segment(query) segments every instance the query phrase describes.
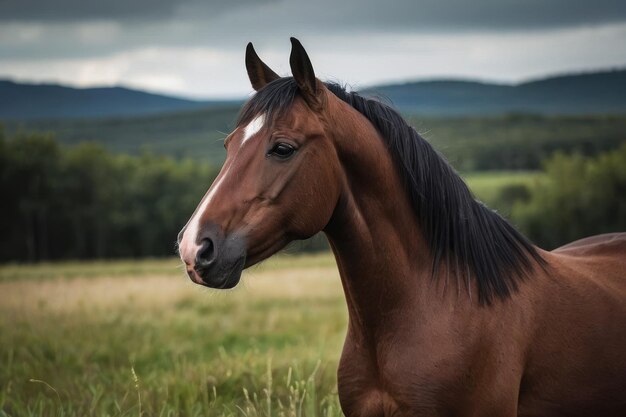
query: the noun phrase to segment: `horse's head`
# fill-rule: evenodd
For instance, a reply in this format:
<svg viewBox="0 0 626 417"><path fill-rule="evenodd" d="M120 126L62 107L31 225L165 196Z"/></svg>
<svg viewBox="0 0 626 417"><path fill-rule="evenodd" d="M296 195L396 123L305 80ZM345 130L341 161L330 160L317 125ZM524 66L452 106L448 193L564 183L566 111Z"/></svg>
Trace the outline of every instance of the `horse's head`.
<svg viewBox="0 0 626 417"><path fill-rule="evenodd" d="M216 288L231 288L238 283L242 270L271 256L292 240L308 238L324 228L329 221L339 198L341 180L339 159L326 129L322 109L329 93L323 83L316 79L311 63L303 47L296 39L292 38L290 62L293 78L281 78L261 61L250 43L246 51L246 66L252 86L259 93L244 106L237 126L225 141L227 156L221 171L178 237L180 254L190 277L196 283ZM294 94L288 105L281 106L271 94L272 88L282 83L291 84Z"/></svg>

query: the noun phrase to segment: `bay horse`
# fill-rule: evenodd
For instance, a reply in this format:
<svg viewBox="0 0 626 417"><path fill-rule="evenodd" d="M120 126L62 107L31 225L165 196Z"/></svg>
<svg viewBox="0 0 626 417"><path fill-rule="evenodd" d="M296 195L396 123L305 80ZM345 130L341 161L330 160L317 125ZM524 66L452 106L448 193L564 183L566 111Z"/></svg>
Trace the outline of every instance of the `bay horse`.
<svg viewBox="0 0 626 417"><path fill-rule="evenodd" d="M231 288L238 283L242 270L270 257L292 240L308 238L321 230L326 234L338 265L349 314L347 334L337 374L339 400L346 416L626 416L626 234L609 234L583 239L550 252L537 248L496 213L474 199L468 187L446 161L391 107L316 78L309 57L300 43L293 37L290 64L293 77L280 77L261 61L250 43L246 51L246 68L255 94L243 107L235 129L224 142L228 154L222 169L179 236L179 251L189 276L195 283L214 288Z"/></svg>

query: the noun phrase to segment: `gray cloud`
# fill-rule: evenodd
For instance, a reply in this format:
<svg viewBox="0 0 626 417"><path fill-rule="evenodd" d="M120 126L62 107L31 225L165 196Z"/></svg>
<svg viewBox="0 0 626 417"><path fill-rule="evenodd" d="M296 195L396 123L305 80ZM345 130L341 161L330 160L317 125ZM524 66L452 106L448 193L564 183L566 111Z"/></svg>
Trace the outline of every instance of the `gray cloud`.
<svg viewBox="0 0 626 417"><path fill-rule="evenodd" d="M0 2L0 21L59 22L76 22L94 20L141 21L155 21L173 19L205 19L209 22L227 12L235 12L244 8L252 8L260 12L253 23L255 27L272 31L273 27L263 25L267 21L292 27L299 26L333 28L338 31L352 28L397 30L402 29L426 30L475 29L499 29L544 28L583 25L593 25L626 21L626 2L622 0L598 0L594 1L568 0L401 0L390 1L368 0L321 1L281 0L122 0L92 1L78 0L5 0ZM273 3L273 7L258 8L266 3Z"/></svg>
<svg viewBox="0 0 626 417"><path fill-rule="evenodd" d="M184 14L189 10L200 10L216 15L228 10L236 9L248 4L260 3L254 0L213 0L209 1L195 0L112 0L100 1L78 0L2 0L0 4L0 20L5 21L54 22L88 21L95 20L147 21L174 18L180 13Z"/></svg>
<svg viewBox="0 0 626 417"><path fill-rule="evenodd" d="M522 76L593 66L622 65L626 62L626 0L472 0L245 0L11 0L0 0L0 76L63 80L72 83L131 83L191 93L227 94L248 81L241 79L244 47L248 41L253 41L264 58L275 64L279 72L288 73L286 54L289 50L288 36L297 36L318 59L320 74L337 75L339 79L375 82L396 77L428 76L441 74L498 77L504 79L518 79Z"/></svg>
<svg viewBox="0 0 626 417"><path fill-rule="evenodd" d="M541 30L567 27L594 26L615 22L626 22L626 0L597 0L593 2L572 0L475 0L471 2L464 0L399 0L384 2L377 0L229 0L114 0L96 2L81 0L5 0L0 3L0 56L13 59L86 57L107 55L147 47L212 47L220 49L239 48L249 40L264 44L275 43L293 35L305 37L374 35L382 33L452 33L456 32Z"/></svg>

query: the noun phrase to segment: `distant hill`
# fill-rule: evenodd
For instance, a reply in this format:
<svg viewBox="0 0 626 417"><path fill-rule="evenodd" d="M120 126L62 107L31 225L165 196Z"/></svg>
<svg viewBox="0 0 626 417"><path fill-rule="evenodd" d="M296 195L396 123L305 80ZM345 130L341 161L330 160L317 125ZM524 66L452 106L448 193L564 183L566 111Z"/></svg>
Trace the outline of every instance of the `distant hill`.
<svg viewBox="0 0 626 417"><path fill-rule="evenodd" d="M29 132L52 133L62 144L73 145L87 141L101 143L109 149L119 153L138 154L146 150L181 158L190 158L206 160L215 164L221 164L225 155L223 141L232 129L239 110L239 105L223 106L203 109L129 117L117 117L105 118L7 121L3 122L4 131L9 135Z"/></svg>
<svg viewBox="0 0 626 417"><path fill-rule="evenodd" d="M585 114L622 113L626 112L626 70L567 75L546 78L514 85L495 84L470 81L448 80L421 81L371 87L361 91L363 94L379 97L390 102L405 113L431 115L490 115L510 113L563 114Z"/></svg>
<svg viewBox="0 0 626 417"><path fill-rule="evenodd" d="M225 104L219 101L198 101L156 94L120 87L87 88L83 89L51 84L34 84L18 83L6 80L0 80L0 119L24 120L38 119L83 118L123 116L135 116L167 112L189 110Z"/></svg>
<svg viewBox="0 0 626 417"><path fill-rule="evenodd" d="M408 114L437 115L496 115L516 112L555 115L626 113L626 69L601 72L557 76L512 85L456 80L417 81L400 84L375 86L362 90L363 94L380 97L391 102L395 107ZM203 108L229 107L240 105L243 100L223 101L197 101L117 87L90 88L82 89L50 84L26 84L0 80L0 120L68 119L73 118L107 118L119 116L129 117L178 112Z"/></svg>
<svg viewBox="0 0 626 417"><path fill-rule="evenodd" d="M487 156L486 147L501 146L511 151L509 166L517 168L533 166L523 154L540 148L544 158L556 149L575 150L585 154L591 154L616 147L626 139L626 70L600 73L553 77L512 86L460 81L435 81L383 86L363 90L365 94L386 96L430 142L445 153L458 168L465 170L500 168L498 158L492 157L481 160L472 152ZM71 145L84 141L98 142L117 152L137 154L147 150L183 158L201 159L217 165L221 164L225 155L222 141L233 128L241 102L196 102L119 88L77 89L55 86L23 85L0 81L0 123L8 135L24 132L51 132L62 143ZM40 102L34 99L37 95L46 99Z"/></svg>

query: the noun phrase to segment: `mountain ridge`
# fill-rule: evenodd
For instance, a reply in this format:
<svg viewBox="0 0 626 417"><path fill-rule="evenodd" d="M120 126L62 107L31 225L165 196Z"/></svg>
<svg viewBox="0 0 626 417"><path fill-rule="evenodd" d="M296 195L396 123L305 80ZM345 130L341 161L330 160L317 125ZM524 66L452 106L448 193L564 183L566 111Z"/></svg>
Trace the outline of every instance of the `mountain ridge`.
<svg viewBox="0 0 626 417"><path fill-rule="evenodd" d="M512 84L494 83L483 80L453 79L434 79L389 83L365 88L359 91L364 95L380 97L406 114L445 115L493 115L511 113L564 114L626 113L626 68L612 70L556 75ZM40 84L24 83L0 79L0 120L17 120L128 117L169 113L240 104L245 100L197 100L133 89L124 86L81 88L45 83Z"/></svg>
<svg viewBox="0 0 626 417"><path fill-rule="evenodd" d="M421 81L412 81L396 84L388 84L371 87L361 90L363 94L389 100L396 107L406 113L437 115L491 115L520 112L525 113L554 114L581 114L622 113L626 111L626 68L588 73L566 74L531 80L514 84L499 84L482 81L445 79Z"/></svg>
<svg viewBox="0 0 626 417"><path fill-rule="evenodd" d="M222 105L230 102L225 100L196 100L139 90L121 86L80 88L51 83L24 83L0 78L0 119L22 120L45 119L89 118L127 116L138 116L169 112L192 110Z"/></svg>

